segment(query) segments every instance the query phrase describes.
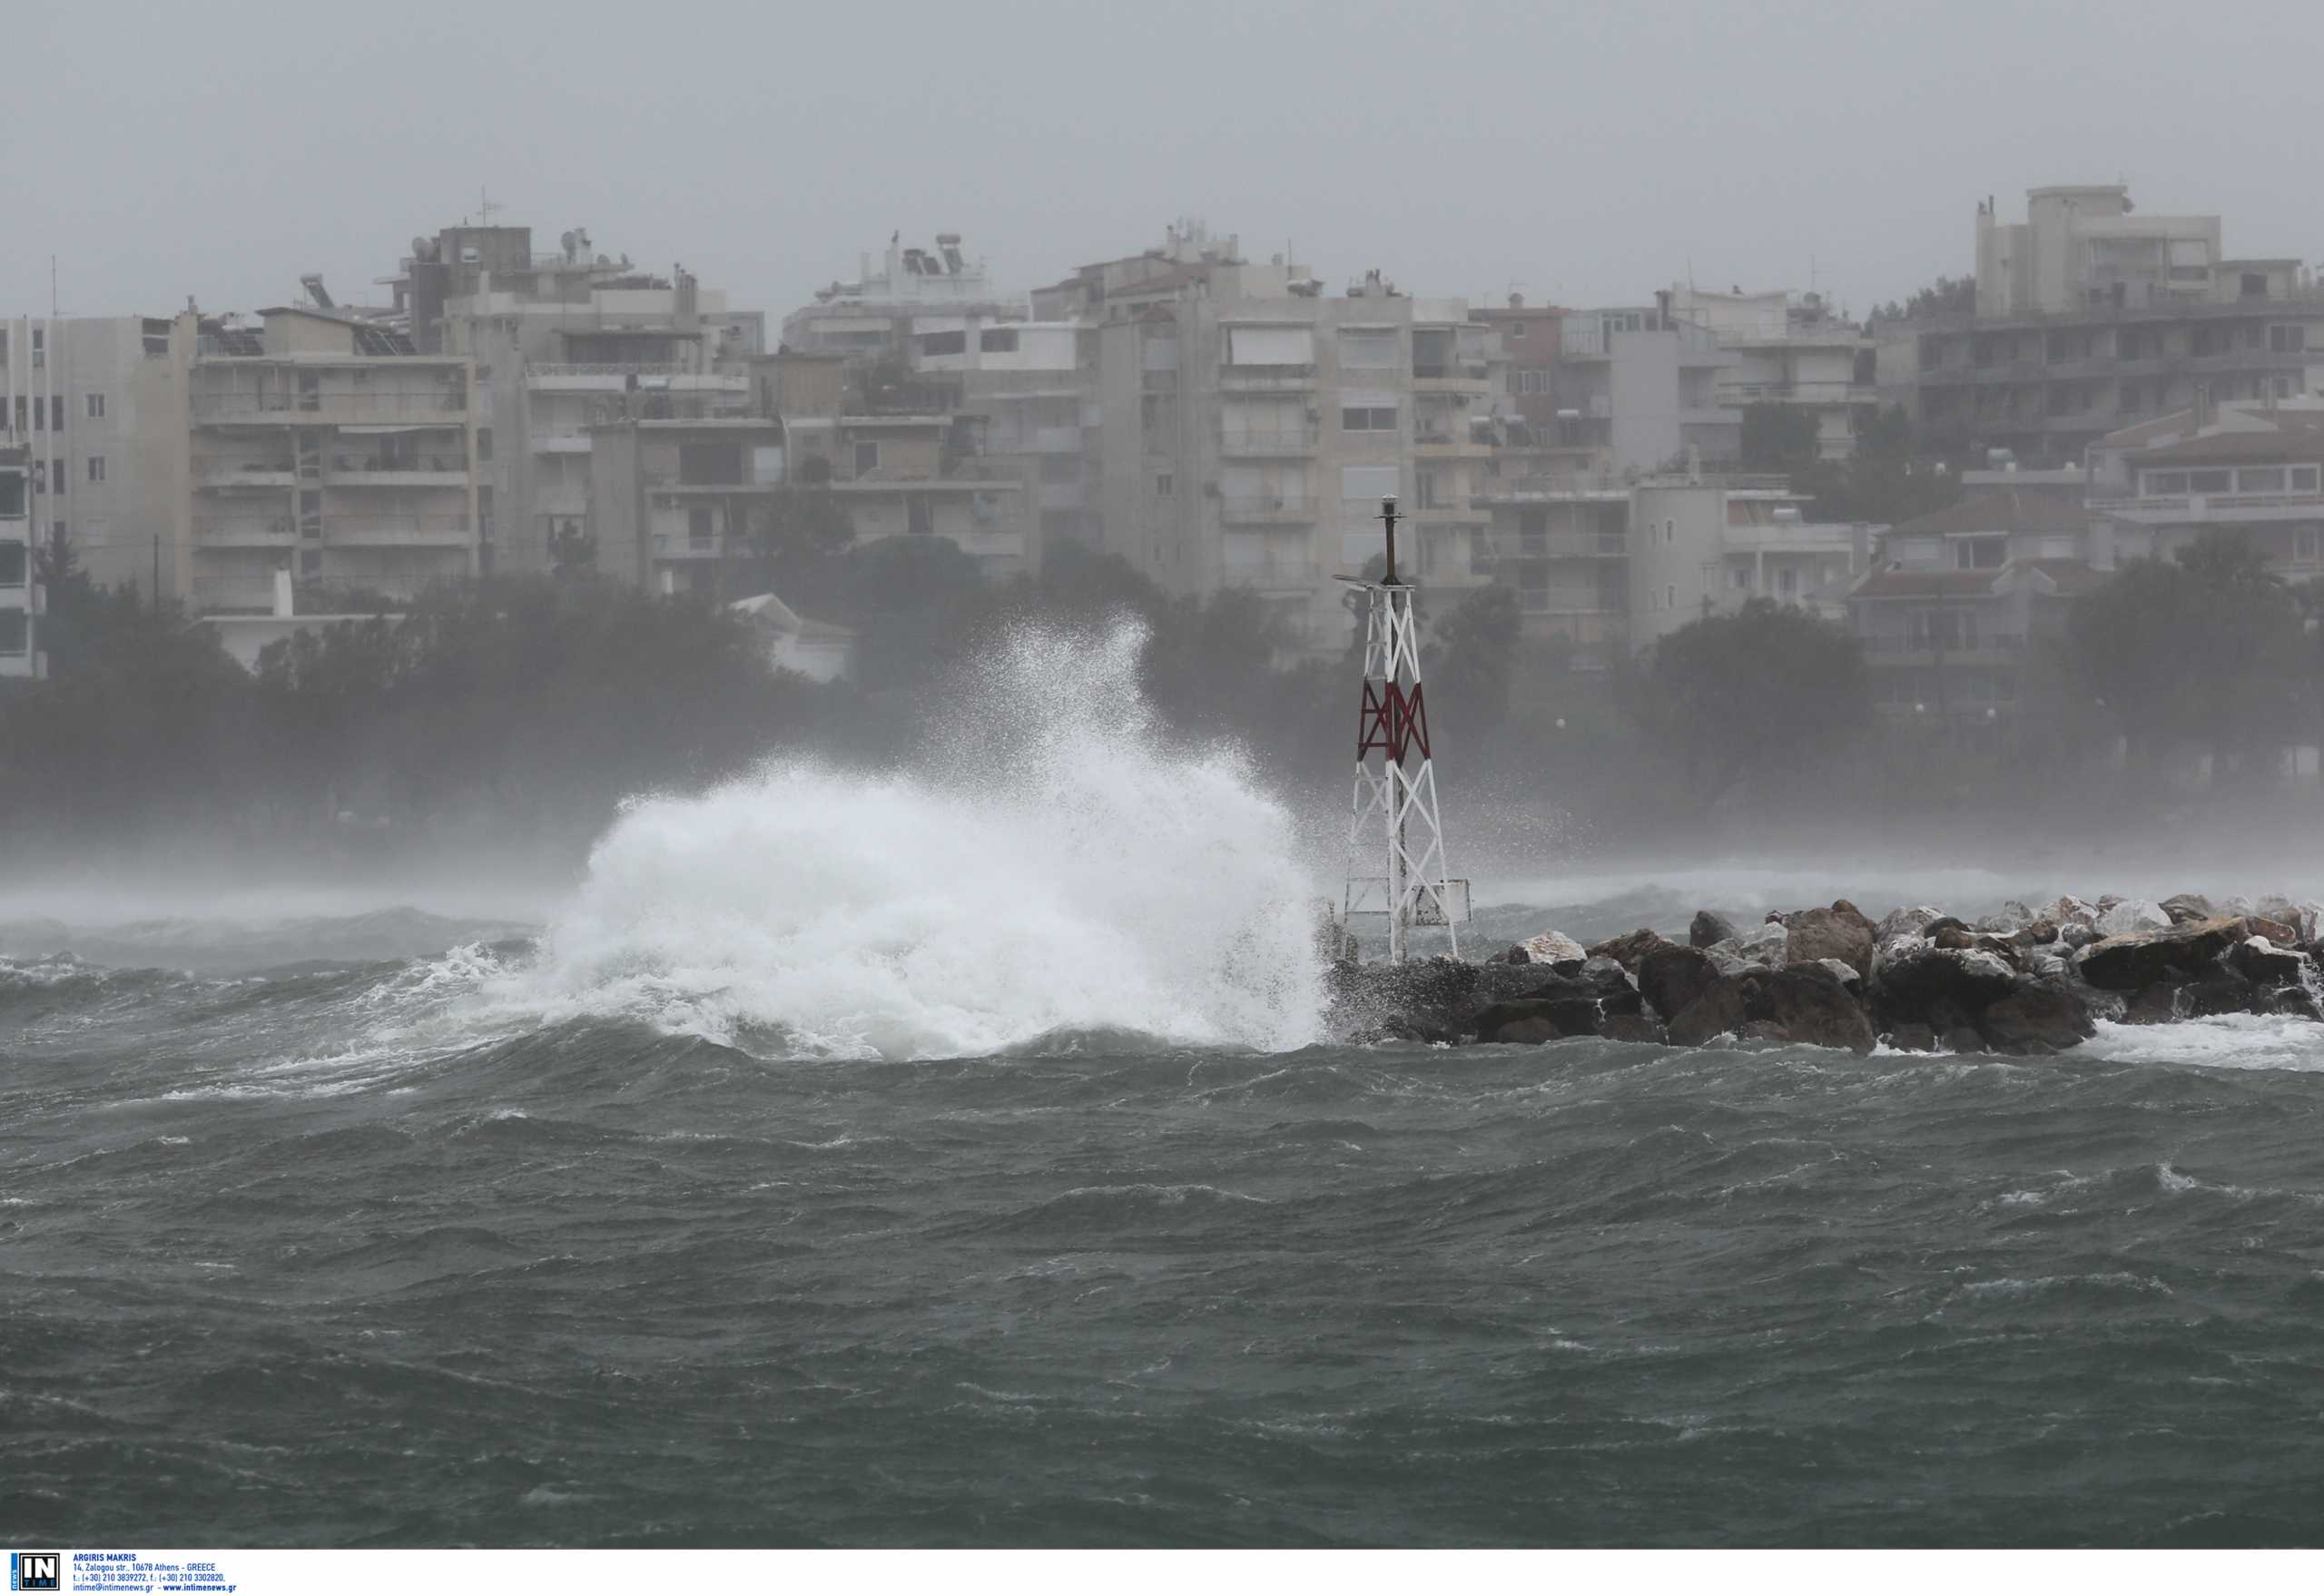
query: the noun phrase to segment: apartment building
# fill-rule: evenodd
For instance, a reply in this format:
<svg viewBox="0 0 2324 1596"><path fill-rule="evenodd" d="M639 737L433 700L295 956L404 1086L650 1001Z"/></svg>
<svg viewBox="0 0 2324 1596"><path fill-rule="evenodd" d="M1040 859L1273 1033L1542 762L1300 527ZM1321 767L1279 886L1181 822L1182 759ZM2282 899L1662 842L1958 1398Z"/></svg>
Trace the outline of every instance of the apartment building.
<svg viewBox="0 0 2324 1596"><path fill-rule="evenodd" d="M835 281L815 293L813 303L787 314L781 326L782 348L794 352L835 353L862 358L883 353L909 354L917 319L923 316L977 317L989 320L1024 320L1026 297L1004 293L992 284L986 262L965 256L959 233L937 233L933 249L902 244L900 232L893 235L877 270L866 251L854 281Z"/></svg>
<svg viewBox="0 0 2324 1596"><path fill-rule="evenodd" d="M2287 581L2307 583L2324 574L2324 400L2313 399L2188 411L2111 435L2093 449L2093 484L2088 510L2114 557L2171 557L2209 532L2239 534Z"/></svg>
<svg viewBox="0 0 2324 1596"><path fill-rule="evenodd" d="M1806 607L1834 620L1845 619L1848 587L1868 566L1876 529L1860 525L1807 522L1802 517L1803 501L1781 477L1694 472L1629 477L1593 475L1505 476L1484 486L1477 499L1492 517L1465 586L1495 580L1516 586L1528 637L1562 643L1575 669L1606 669L1697 618L1734 611L1757 596Z"/></svg>
<svg viewBox="0 0 2324 1596"><path fill-rule="evenodd" d="M752 568L771 529L768 519L783 478L783 428L769 417L707 417L685 419L625 419L593 424L588 428L594 560L597 570L664 595L682 593L730 602L761 590Z"/></svg>
<svg viewBox="0 0 2324 1596"><path fill-rule="evenodd" d="M1076 310L1089 318L1100 516L1105 545L1169 590L1199 596L1236 587L1260 596L1291 649L1332 653L1344 645L1348 621L1335 574L1357 572L1381 547L1380 500L1394 494L1407 516L1407 555L1423 579L1469 568L1471 536L1489 519L1471 500L1492 442L1478 428L1490 415L1490 332L1469 320L1466 301L1407 296L1374 272L1334 296L1303 266L1245 261L1234 243L1177 229L1161 250L1089 268L1034 299L1042 314Z"/></svg>
<svg viewBox="0 0 2324 1596"><path fill-rule="evenodd" d="M1102 542L1099 477L1095 459L1098 412L1095 394L1095 344L1078 320L1027 320L977 311L912 318L910 350L913 367L930 385L944 393L944 408L962 425L961 437L992 472L1024 483L1019 511L1025 537L1023 565L1038 569L1041 549L1064 537L1095 547Z"/></svg>
<svg viewBox="0 0 2324 1596"><path fill-rule="evenodd" d="M254 322L230 316L76 318L5 328L9 373L4 399L12 439L30 452L31 520L42 542L64 537L92 578L103 586L133 583L203 613L269 613L278 606L277 571L290 572L296 584L401 600L438 579L473 575L486 559L478 510L478 438L469 361L459 357L419 355L403 332L354 315L298 305L263 310Z"/></svg>
<svg viewBox="0 0 2324 1596"><path fill-rule="evenodd" d="M1856 433L1877 406L1875 343L1859 327L1838 317L1819 294L1786 291L1719 293L1675 285L1669 295L1673 317L1708 331L1720 347L1736 354L1737 363L1718 371L1716 390L1722 404L1738 409L1754 404L1777 404L1812 417L1820 458L1843 460L1853 453Z"/></svg>
<svg viewBox="0 0 2324 1596"><path fill-rule="evenodd" d="M1731 463L1740 452L1741 411L1722 397L1721 383L1742 362L1708 330L1675 315L1665 294L1652 307L1605 309L1566 313L1560 320L1554 379L1555 443L1590 449L1610 470L1626 475L1669 471L1692 458Z"/></svg>
<svg viewBox="0 0 2324 1596"><path fill-rule="evenodd" d="M476 366L480 437L485 446L478 507L488 570L545 570L570 561L604 532L591 525L592 447L598 429L626 421L721 418L752 412L752 363L764 353L764 313L730 307L723 291L705 288L681 266L658 273L596 251L586 228L565 231L555 251L536 251L529 226L461 224L413 241L411 252L384 282L394 293L391 316L406 326L420 351L466 356Z"/></svg>
<svg viewBox="0 0 2324 1596"><path fill-rule="evenodd" d="M2027 657L2037 646L2063 640L2070 604L2103 580L2113 561L2110 544L2093 532L2093 517L2076 496L2043 486L2002 487L1987 481L1946 507L1890 527L1881 541L1879 565L1854 585L1847 599L1852 626L1865 650L1876 704L1886 715L1925 727L1976 734L2008 720L2019 707Z"/></svg>
<svg viewBox="0 0 2324 1596"><path fill-rule="evenodd" d="M41 606L36 544L33 531L29 449L25 445L0 445L0 678L32 678L44 675L38 635Z"/></svg>
<svg viewBox="0 0 2324 1596"><path fill-rule="evenodd" d="M2125 190L2108 188L2034 190L2028 224L1998 225L1988 201L1977 212L1978 313L1885 325L1877 334L1876 373L1881 401L1903 404L1926 437L1955 453L1998 450L2028 466L2080 465L2087 449L2111 432L2204 403L2290 398L2324 389L2324 299L2309 272L2293 259L2221 259L2217 218L2132 218Z"/></svg>

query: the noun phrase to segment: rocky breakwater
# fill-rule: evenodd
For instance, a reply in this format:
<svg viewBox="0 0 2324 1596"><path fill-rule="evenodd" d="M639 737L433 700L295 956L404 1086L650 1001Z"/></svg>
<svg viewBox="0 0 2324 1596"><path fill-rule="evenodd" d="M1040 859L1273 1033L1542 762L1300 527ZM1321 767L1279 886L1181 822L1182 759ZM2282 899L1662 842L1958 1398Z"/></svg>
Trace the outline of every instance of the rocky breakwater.
<svg viewBox="0 0 2324 1596"><path fill-rule="evenodd" d="M2063 898L2041 907L2016 902L1973 924L1930 906L1898 907L1876 922L1848 901L1776 914L1743 930L1708 909L1696 913L1684 943L1646 928L1586 947L1551 930L1479 963L1442 958L1395 966L1342 963L1333 969L1334 1029L1348 1039L1536 1044L1584 1036L1698 1047L1726 1039L1822 1046L1867 1054L1883 1042L1900 1049L2034 1056L2058 1054L2093 1036L2098 1019L2146 1023L2239 1012L2322 1018L2318 958L2324 955L2324 906L2276 898L2220 905L2191 893L2162 901Z"/></svg>

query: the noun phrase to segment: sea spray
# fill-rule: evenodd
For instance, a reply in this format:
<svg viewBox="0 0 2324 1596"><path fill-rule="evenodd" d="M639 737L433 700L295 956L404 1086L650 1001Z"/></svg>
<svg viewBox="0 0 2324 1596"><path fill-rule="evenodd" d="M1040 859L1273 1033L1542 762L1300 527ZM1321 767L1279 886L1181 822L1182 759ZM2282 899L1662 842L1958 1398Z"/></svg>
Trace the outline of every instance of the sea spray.
<svg viewBox="0 0 2324 1596"><path fill-rule="evenodd" d="M992 1054L1062 1030L1131 1030L1181 1042L1284 1050L1317 1033L1321 995L1305 907L1315 890L1297 865L1291 820L1229 751L1167 748L1137 688L1141 632L1125 624L1096 635L1021 630L963 685L931 770L912 776L872 777L780 761L701 796L634 801L595 849L582 890L545 937L542 958L491 994L556 1015L616 1013L726 1040L769 1030L803 1053L919 1058Z"/></svg>

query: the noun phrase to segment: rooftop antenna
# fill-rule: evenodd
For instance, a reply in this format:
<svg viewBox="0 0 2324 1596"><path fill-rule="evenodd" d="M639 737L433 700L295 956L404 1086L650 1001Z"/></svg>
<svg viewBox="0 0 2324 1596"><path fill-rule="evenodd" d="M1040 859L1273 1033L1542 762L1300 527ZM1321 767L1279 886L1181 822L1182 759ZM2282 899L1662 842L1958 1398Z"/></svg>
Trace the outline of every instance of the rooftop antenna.
<svg viewBox="0 0 2324 1596"><path fill-rule="evenodd" d="M1343 925L1357 914L1384 916L1388 923L1388 959L1401 964L1408 956L1409 931L1415 927L1443 927L1458 957L1458 925L1470 921L1468 882L1448 878L1426 718L1412 586L1398 576L1396 534L1400 516L1393 495L1381 500L1386 552L1382 579L1338 577L1363 599L1365 645L1346 882L1341 913ZM1384 865L1384 876L1367 873L1374 865Z"/></svg>
<svg viewBox="0 0 2324 1596"><path fill-rule="evenodd" d="M498 202L489 201L487 190L480 184L478 213L481 226L489 227L493 224L493 215L503 208Z"/></svg>

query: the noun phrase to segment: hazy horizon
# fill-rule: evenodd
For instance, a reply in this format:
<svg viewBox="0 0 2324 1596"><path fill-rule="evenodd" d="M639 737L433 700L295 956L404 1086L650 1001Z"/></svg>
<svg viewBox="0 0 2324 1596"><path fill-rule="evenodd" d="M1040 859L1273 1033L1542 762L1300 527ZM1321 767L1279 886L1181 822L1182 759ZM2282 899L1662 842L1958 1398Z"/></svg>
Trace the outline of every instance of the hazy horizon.
<svg viewBox="0 0 2324 1596"><path fill-rule="evenodd" d="M664 270L675 260L774 322L901 230L908 242L953 230L1012 291L1157 243L1167 222L1191 214L1261 260L1287 248L1334 288L1374 267L1415 292L1581 306L1639 303L1674 281L1755 290L1820 288L1855 314L1970 268L1973 207L1988 193L2013 217L2034 185L2125 181L2142 212L2220 213L2230 256L2324 256L2317 222L2302 215L2297 141L2252 137L2276 105L2290 128L2324 17L2275 4L2207 12L2220 36L2276 40L2224 73L2194 73L2165 42L2184 23L2156 5L1911 6L1835 27L1821 9L1785 0L1744 13L1703 7L1600 14L1486 5L1449 10L1302 1L1265 9L895 6L879 19L714 5L657 10L524 2L484 10L418 4L398 29L271 3L213 8L200 37L136 53L118 48L121 13L89 5L24 16L18 124L46 143L43 179L18 191L18 249L0 262L0 310L39 315L55 300L64 314L169 313L191 296L215 311L295 301L301 272L320 271L342 303L370 300L413 237L494 208L546 241L583 224L600 251Z"/></svg>

